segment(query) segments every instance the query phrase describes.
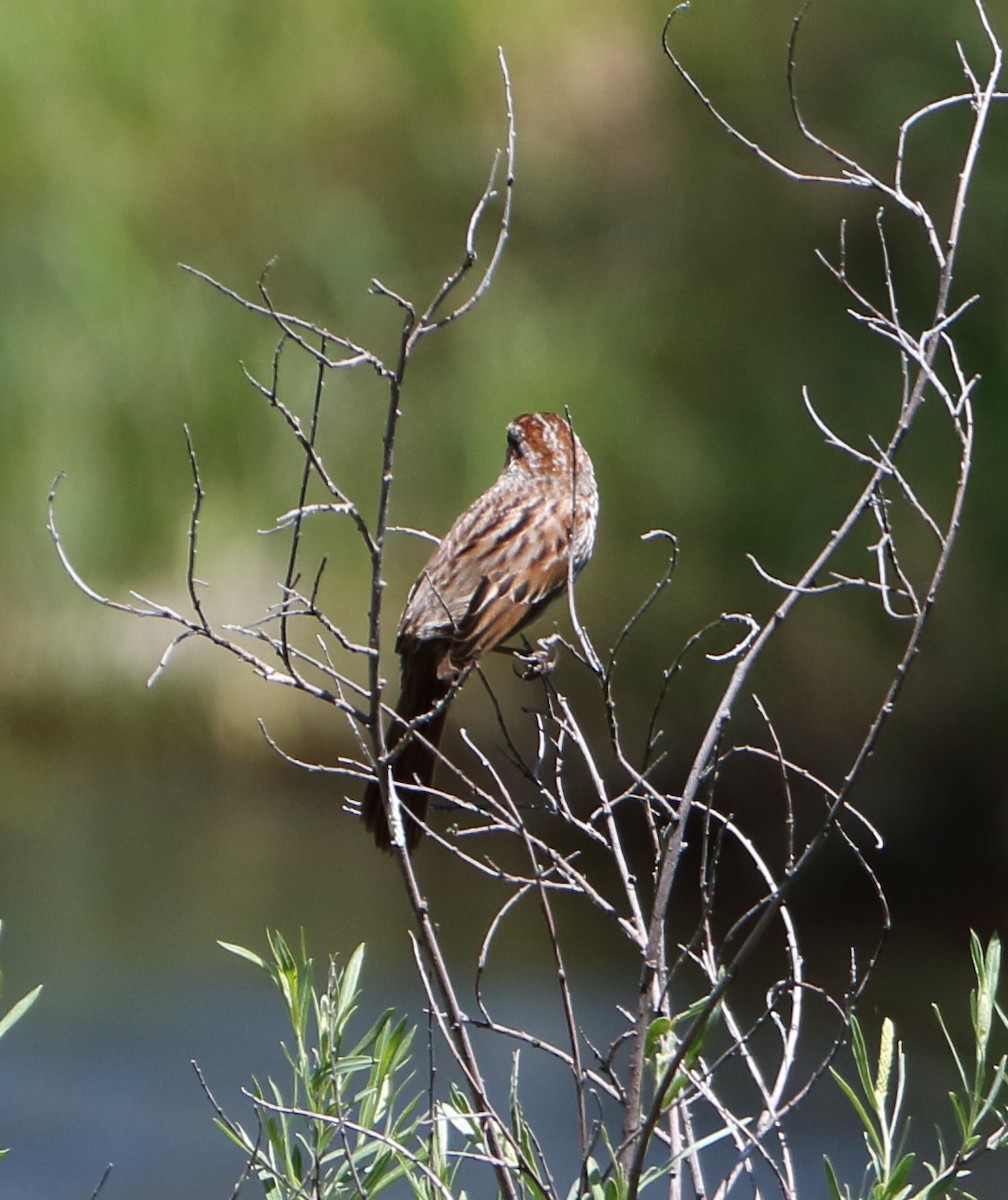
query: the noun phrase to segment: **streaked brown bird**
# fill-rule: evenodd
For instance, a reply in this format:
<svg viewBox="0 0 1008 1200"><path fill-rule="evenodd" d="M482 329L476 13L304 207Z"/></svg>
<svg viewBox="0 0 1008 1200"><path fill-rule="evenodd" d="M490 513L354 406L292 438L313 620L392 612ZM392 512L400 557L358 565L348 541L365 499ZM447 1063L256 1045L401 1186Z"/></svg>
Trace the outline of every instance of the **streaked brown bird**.
<svg viewBox="0 0 1008 1200"><path fill-rule="evenodd" d="M398 785L407 849L413 850L422 837L438 746L445 724L448 694L462 671L533 620L585 566L593 550L599 504L592 462L565 419L551 412L519 415L507 428L508 447L504 468L495 483L458 517L414 583L401 618L395 648L401 659L401 692L386 746L392 751L406 735L406 724L432 712L428 719L419 723L392 763L392 775ZM379 783L369 783L362 798L362 817L380 849L391 849L391 835Z"/></svg>

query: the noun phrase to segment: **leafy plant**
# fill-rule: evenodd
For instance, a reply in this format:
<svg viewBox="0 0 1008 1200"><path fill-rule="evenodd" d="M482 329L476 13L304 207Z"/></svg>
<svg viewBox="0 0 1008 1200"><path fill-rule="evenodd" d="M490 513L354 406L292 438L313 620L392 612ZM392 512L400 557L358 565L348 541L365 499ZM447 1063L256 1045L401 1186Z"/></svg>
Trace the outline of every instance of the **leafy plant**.
<svg viewBox="0 0 1008 1200"><path fill-rule="evenodd" d="M418 1138L417 1097L404 1098L411 1080L410 1049L416 1029L387 1009L361 1037L352 1039L347 1029L355 1012L365 948L359 945L342 968L331 958L322 990L314 987L314 965L302 942L296 956L280 933L269 934L269 959L245 948L221 942L224 948L264 970L282 995L294 1040L282 1047L291 1072L287 1090L271 1079L249 1091L258 1122L254 1132L226 1117L217 1104L217 1123L248 1156L247 1174L257 1174L268 1196L281 1200L309 1195L321 1200L354 1195L374 1195L405 1173L427 1176L441 1184L440 1173L451 1179L434 1137L425 1145ZM436 1159L435 1170L426 1164Z"/></svg>
<svg viewBox="0 0 1008 1200"><path fill-rule="evenodd" d="M851 1016L851 1049L857 1073L857 1088L831 1067L831 1073L861 1122L869 1156L864 1183L857 1195L868 1200L940 1200L945 1197L969 1196L957 1183L969 1175L970 1165L983 1153L1008 1144L1008 1118L1004 1109L1007 1054L993 1060L990 1037L998 1025L1008 1030L1008 1018L997 1000L1001 963L1001 940L994 934L985 949L977 935L971 932L971 956L977 983L970 996L971 1024L973 1039L972 1052L960 1053L937 1003L932 1007L955 1064L959 1086L948 1093L956 1121L955 1149L949 1153L939 1132L937 1158L922 1164L929 1178L919 1189L909 1181L917 1156L903 1147L907 1144L910 1121L903 1114L907 1075L905 1053L890 1019L883 1020L877 1064L873 1073L863 1032L856 1017ZM829 1157L823 1159L832 1200L855 1200L849 1185L842 1188Z"/></svg>

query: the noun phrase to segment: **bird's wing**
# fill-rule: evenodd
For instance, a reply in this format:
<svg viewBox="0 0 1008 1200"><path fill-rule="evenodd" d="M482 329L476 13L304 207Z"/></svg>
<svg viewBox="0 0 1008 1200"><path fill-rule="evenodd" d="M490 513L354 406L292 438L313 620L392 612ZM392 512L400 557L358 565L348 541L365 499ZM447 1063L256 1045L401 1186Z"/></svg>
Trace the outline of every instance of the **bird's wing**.
<svg viewBox="0 0 1008 1200"><path fill-rule="evenodd" d="M565 557L551 557L547 566L540 562L532 562L529 569L512 572L494 572L483 576L472 596L468 610L456 629L450 653L451 662L457 667L463 666L496 648L512 634L521 630L553 599L565 589L567 581L567 561Z"/></svg>
<svg viewBox="0 0 1008 1200"><path fill-rule="evenodd" d="M527 623L564 588L567 582L570 510L569 502L556 503L549 481L531 481L516 495L499 481L458 518L421 573L410 594L400 624L399 639L405 645L409 638L450 640L450 660L442 662L442 671L459 670L494 648Z"/></svg>

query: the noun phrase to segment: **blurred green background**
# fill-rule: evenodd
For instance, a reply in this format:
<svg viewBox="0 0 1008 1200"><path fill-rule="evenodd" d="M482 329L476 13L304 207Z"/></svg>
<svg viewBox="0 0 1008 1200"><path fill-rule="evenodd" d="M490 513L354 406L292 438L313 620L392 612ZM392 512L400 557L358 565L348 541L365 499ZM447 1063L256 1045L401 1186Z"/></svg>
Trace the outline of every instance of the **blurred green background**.
<svg viewBox="0 0 1008 1200"><path fill-rule="evenodd" d="M69 554L96 588L123 599L130 588L181 607L190 485L181 425L190 424L206 490L199 570L215 620L252 620L274 601L287 547L256 535L295 502L298 462L279 422L243 379L240 365L268 377L274 331L175 267L187 261L250 296L267 261L276 304L390 355L400 323L391 303L366 295L372 275L422 304L460 259L466 222L505 130L496 46L506 48L518 112L518 166L512 239L491 293L467 320L420 346L403 408L394 517L438 531L497 473L506 421L521 411L569 407L595 462L604 502L598 549L579 592L581 614L605 649L662 566L638 535L658 525L677 533L682 553L670 596L624 657L623 696L631 720L651 702L657 673L693 631L725 609L766 614L774 596L744 560L749 550L783 577L799 571L848 504L859 475L819 443L799 403L803 384L841 430L884 432L898 400L897 363L844 316L844 299L812 254L835 249L840 218L848 216L850 264L878 295L875 197L787 184L723 137L660 54L661 5L595 0L478 5L450 0L100 2L40 2L8 11L0 44L0 374L3 381L0 542L6 635L0 644L0 900L10 992L45 980L47 997L0 1055L0 1104L19 1196L52 1195L31 1140L61 1093L60 1185L86 1195L108 1157L127 1162L123 1195L156 1197L205 1183L203 1151L153 1158L166 1122L185 1121L217 1147L186 1064L201 1044L241 1081L255 1068L271 1006L213 946L217 937L259 945L264 926L305 927L321 954L372 941L378 978L393 990L404 914L394 874L339 811L341 790L281 765L258 734L258 716L291 752L324 759L338 754L341 731L329 712L260 683L202 647L187 646L155 690L144 689L169 632L89 605L62 574L44 528L48 484L66 470L56 512ZM968 922L985 931L1005 918L1008 754L1005 454L1008 369L1008 125L1002 112L988 131L957 275L957 297L983 296L959 328L966 369L979 372L976 470L961 540L920 661L859 798L890 843L878 867L893 892L899 960L934 975L915 950L962 949ZM962 87L954 39L985 69L984 43L968 0L823 0L809 14L798 65L809 121L875 170L888 172L899 121L919 104ZM858 599L790 632L765 685L808 760L841 772L860 738L896 642L871 605ZM793 6L780 0L700 0L672 29L680 53L730 115L790 163L823 170L790 123L783 65ZM330 467L350 493L372 504L385 399L375 379L359 374L330 381L323 437ZM920 129L911 143L909 185L946 213L967 123L953 112ZM314 546L331 554L327 601L349 633L361 636L364 561L336 522L313 529ZM708 668L682 685L669 772L682 767L720 678ZM892 220L905 312L922 310L935 279L918 240ZM152 1118L150 1137L128 1121L171 1087L135 1074L139 1059L181 1074L178 1105ZM948 448L939 430L915 463L925 493L948 481ZM389 606L397 612L423 551L402 542L390 567ZM311 373L291 371L289 401L307 403ZM224 1145L210 1172L234 1166ZM68 1127L85 1104L88 1133Z"/></svg>

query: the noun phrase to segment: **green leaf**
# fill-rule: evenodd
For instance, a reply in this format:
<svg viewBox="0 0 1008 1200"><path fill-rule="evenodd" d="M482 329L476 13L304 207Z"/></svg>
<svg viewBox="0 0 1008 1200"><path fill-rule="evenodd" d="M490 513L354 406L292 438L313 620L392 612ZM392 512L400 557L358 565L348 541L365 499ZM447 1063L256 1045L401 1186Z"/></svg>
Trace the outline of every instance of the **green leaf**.
<svg viewBox="0 0 1008 1200"><path fill-rule="evenodd" d="M830 1200L845 1200L844 1196L841 1192L838 1179L834 1168L828 1156L824 1155L823 1158L824 1169L830 1196Z"/></svg>
<svg viewBox="0 0 1008 1200"><path fill-rule="evenodd" d="M975 1007L974 1028L976 1040L976 1060L978 1069L982 1069L986 1061L988 1045L991 1031L1001 964L1001 946L999 940L995 934L990 940L985 954L979 960L977 951L979 946L978 940L973 952L978 987Z"/></svg>
<svg viewBox="0 0 1008 1200"><path fill-rule="evenodd" d="M850 1019L850 1025L852 1037L851 1050L859 1077L863 1094L869 1099L874 1099L874 1089L872 1076L865 1039L859 1023L856 1017L852 1015Z"/></svg>
<svg viewBox="0 0 1008 1200"><path fill-rule="evenodd" d="M671 1108L683 1090L689 1084L689 1076L683 1072L677 1072L666 1089L661 1104L661 1110L664 1114Z"/></svg>
<svg viewBox="0 0 1008 1200"><path fill-rule="evenodd" d="M271 931L267 937L277 965L281 971L290 976L297 976L297 965L291 952L282 934L278 931Z"/></svg>
<svg viewBox="0 0 1008 1200"><path fill-rule="evenodd" d="M673 1030L675 1023L671 1017L661 1016L651 1022L646 1032L644 1053L647 1059L652 1059L659 1048L659 1042L667 1034Z"/></svg>
<svg viewBox="0 0 1008 1200"><path fill-rule="evenodd" d="M982 943L978 935L974 930L970 930L969 938L970 942L970 952L973 963L974 971L978 979L980 978L984 969L984 963L985 957Z"/></svg>
<svg viewBox="0 0 1008 1200"><path fill-rule="evenodd" d="M960 1132L963 1137L969 1136L970 1128L970 1122L967 1114L958 1095L954 1092L949 1092L949 1098L955 1113Z"/></svg>
<svg viewBox="0 0 1008 1200"><path fill-rule="evenodd" d="M593 1200L603 1200L603 1191L604 1187L601 1170L596 1160L590 1156L586 1162L585 1178L588 1184L589 1194Z"/></svg>
<svg viewBox="0 0 1008 1200"><path fill-rule="evenodd" d="M1000 974L1002 947L1000 937L995 932L989 940L986 957L986 969L989 986L992 993L996 993L998 988Z"/></svg>
<svg viewBox="0 0 1008 1200"><path fill-rule="evenodd" d="M904 1186L916 1160L916 1154L907 1152L897 1163L890 1176L889 1187L890 1192L894 1195Z"/></svg>
<svg viewBox="0 0 1008 1200"><path fill-rule="evenodd" d="M440 1115L454 1131L467 1139L475 1137L479 1128L479 1122L473 1117L453 1104L442 1102L438 1108Z"/></svg>
<svg viewBox="0 0 1008 1200"><path fill-rule="evenodd" d="M225 950L258 966L263 969L268 969L266 961L259 955L244 947L221 940L218 940L218 945Z"/></svg>
<svg viewBox="0 0 1008 1200"><path fill-rule="evenodd" d="M878 1149L878 1142L873 1119L853 1089L835 1069L831 1067L830 1072L836 1084L844 1094L857 1114L868 1136Z"/></svg>
<svg viewBox="0 0 1008 1200"><path fill-rule="evenodd" d="M965 1069L940 1009L937 1004L932 1004L932 1010L940 1027L956 1066L963 1089L969 1091L969 1085Z"/></svg>
<svg viewBox="0 0 1008 1200"><path fill-rule="evenodd" d="M658 1168L655 1177L666 1174L671 1167L689 1157L700 1153L707 1148L732 1135L733 1130L727 1126L722 1127L703 1137L693 1141L680 1152L669 1157L667 1163ZM748 1119L740 1123L744 1126L748 1126L751 1122Z"/></svg>
<svg viewBox="0 0 1008 1200"><path fill-rule="evenodd" d="M364 962L366 950L365 944L361 942L352 953L342 973L338 992L336 997L337 1013L344 1020L350 1015L359 992L359 981Z"/></svg>
<svg viewBox="0 0 1008 1200"><path fill-rule="evenodd" d="M42 990L41 983L33 989L18 1001L0 1020L0 1039L4 1036L25 1014L37 1000Z"/></svg>

